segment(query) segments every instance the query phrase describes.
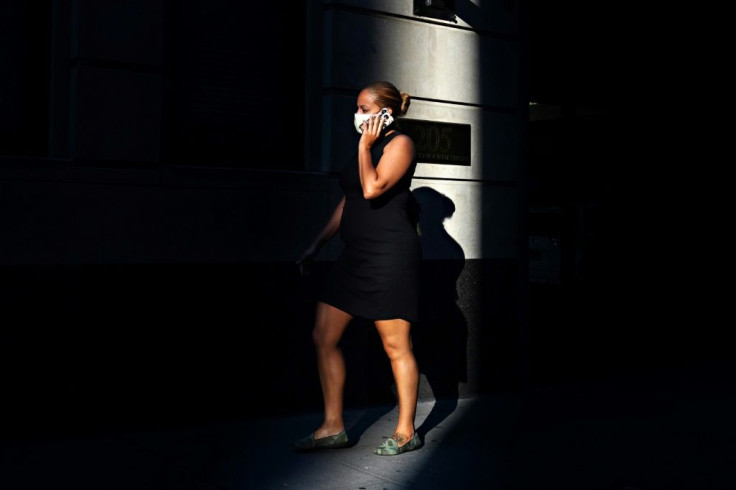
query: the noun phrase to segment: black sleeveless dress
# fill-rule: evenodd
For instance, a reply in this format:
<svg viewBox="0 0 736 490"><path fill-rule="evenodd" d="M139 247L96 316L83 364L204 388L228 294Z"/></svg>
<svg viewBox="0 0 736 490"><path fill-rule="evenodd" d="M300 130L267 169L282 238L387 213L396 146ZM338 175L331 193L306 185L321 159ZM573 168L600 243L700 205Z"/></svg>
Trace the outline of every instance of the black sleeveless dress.
<svg viewBox="0 0 736 490"><path fill-rule="evenodd" d="M368 200L364 198L359 176L357 151L341 173L339 182L346 199L341 219L339 232L344 244L343 251L330 271L320 298L324 302L355 316L371 320L403 319L412 323L418 320L418 284L421 249L416 227L417 217L417 203L409 188L416 166L416 160L412 162L407 172L395 186L376 199ZM371 149L372 165L377 165L385 147L392 139L401 133L397 130L377 141Z"/></svg>

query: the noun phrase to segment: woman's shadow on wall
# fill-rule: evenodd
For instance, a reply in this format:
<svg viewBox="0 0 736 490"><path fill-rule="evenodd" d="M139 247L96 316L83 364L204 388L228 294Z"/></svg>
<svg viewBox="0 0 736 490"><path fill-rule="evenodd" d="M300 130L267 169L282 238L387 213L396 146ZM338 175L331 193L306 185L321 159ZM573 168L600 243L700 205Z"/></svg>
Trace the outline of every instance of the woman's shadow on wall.
<svg viewBox="0 0 736 490"><path fill-rule="evenodd" d="M455 205L451 199L430 187L418 187L413 192L419 207L419 229L423 255L420 286L420 320L412 331L413 346L420 372L424 379L420 384L420 399L434 397L435 403L432 409L417 431L422 438L457 408L460 383L467 381L467 340L468 332L467 321L460 308L457 284L465 263L464 250L447 231L444 224L455 212Z"/></svg>

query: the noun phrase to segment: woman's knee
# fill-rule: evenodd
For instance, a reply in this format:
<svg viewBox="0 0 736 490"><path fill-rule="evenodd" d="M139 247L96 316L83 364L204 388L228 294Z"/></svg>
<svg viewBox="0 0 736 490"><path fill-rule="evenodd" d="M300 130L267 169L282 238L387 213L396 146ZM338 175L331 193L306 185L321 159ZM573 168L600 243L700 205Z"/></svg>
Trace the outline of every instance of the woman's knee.
<svg viewBox="0 0 736 490"><path fill-rule="evenodd" d="M312 331L312 340L315 346L319 348L326 347L336 347L339 342L345 327L340 321L331 321L327 318L318 318Z"/></svg>
<svg viewBox="0 0 736 490"><path fill-rule="evenodd" d="M339 336L335 335L335 332L328 325L322 324L316 324L312 331L312 340L315 346L319 348L322 347L332 347L336 346L339 340Z"/></svg>
<svg viewBox="0 0 736 490"><path fill-rule="evenodd" d="M411 342L407 339L399 338L393 338L389 339L383 339L383 346L384 350L390 360L399 359L412 354Z"/></svg>

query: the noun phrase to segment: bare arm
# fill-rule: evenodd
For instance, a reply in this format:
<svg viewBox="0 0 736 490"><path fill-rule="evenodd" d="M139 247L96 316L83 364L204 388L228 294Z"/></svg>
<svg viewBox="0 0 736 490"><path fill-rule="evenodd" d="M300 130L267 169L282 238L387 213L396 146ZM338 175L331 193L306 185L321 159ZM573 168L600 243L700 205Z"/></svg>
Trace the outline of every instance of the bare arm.
<svg viewBox="0 0 736 490"><path fill-rule="evenodd" d="M296 262L299 266L301 274L306 274L308 267L317 255L324 244L325 244L336 234L339 229L340 224L345 201L344 195L334 210L324 227L312 243L302 254Z"/></svg>
<svg viewBox="0 0 736 490"><path fill-rule="evenodd" d="M359 143L358 153L359 175L365 199L374 199L380 196L394 186L408 170L414 157L415 150L413 142L407 135L399 135L386 145L383 153L375 168L373 164L370 149L380 135L381 122L379 118L371 118L368 122Z"/></svg>

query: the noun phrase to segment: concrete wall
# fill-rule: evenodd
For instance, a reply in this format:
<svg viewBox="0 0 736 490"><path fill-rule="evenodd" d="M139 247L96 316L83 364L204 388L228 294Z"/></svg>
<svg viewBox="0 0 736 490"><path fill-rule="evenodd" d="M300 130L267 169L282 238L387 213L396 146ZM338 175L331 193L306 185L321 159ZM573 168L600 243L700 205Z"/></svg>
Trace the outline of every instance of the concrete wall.
<svg viewBox="0 0 736 490"><path fill-rule="evenodd" d="M321 169L338 173L358 142L350 121L355 109L355 98L360 88L371 81L385 78L414 97L407 118L471 125L471 166L446 165L418 162L415 184L434 188L454 201L459 198L450 227L468 259L513 258L518 255L519 186L525 183L520 179L521 151L521 135L527 115L520 66L519 18L516 10L506 11L501 6L502 2L485 2L482 9L469 2L457 2L469 16L466 20L458 13L458 22L437 21L412 15L413 1L381 2L324 2L321 89L325 117L319 130L322 135ZM428 251L431 256L439 258L436 251ZM483 237L485 229L492 235Z"/></svg>

